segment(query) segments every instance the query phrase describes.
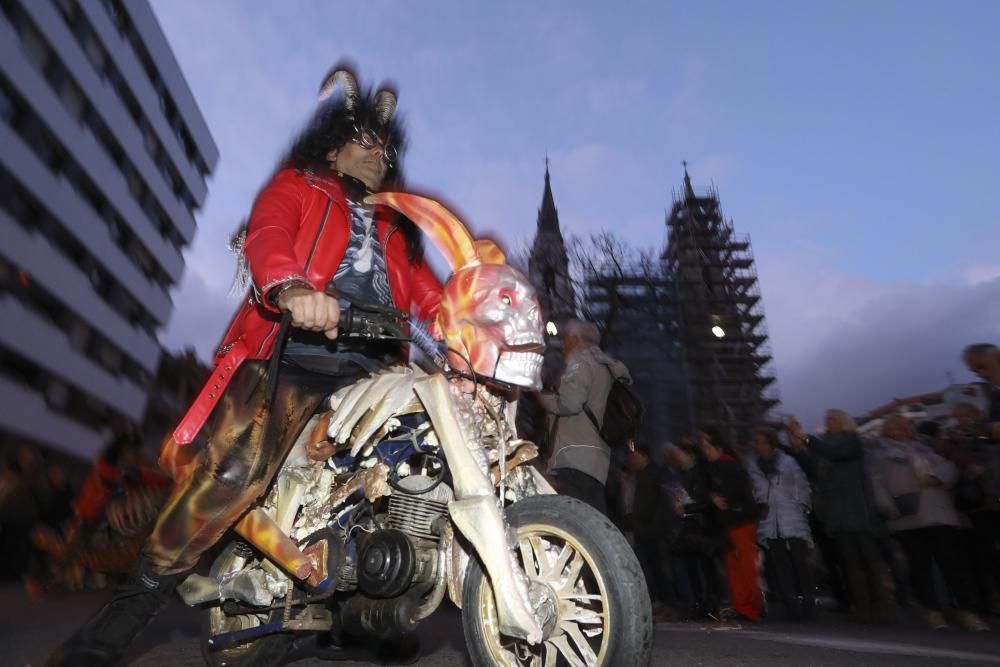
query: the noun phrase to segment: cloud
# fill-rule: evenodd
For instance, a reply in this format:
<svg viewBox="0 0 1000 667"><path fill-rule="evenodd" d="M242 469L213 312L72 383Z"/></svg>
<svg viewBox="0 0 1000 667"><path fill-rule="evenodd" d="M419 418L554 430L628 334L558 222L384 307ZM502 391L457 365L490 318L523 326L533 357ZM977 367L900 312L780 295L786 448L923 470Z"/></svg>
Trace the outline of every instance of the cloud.
<svg viewBox="0 0 1000 667"><path fill-rule="evenodd" d="M1000 265L981 264L972 267L964 272L964 277L967 284L971 286L975 286L984 283L993 281L1000 277Z"/></svg>
<svg viewBox="0 0 1000 667"><path fill-rule="evenodd" d="M176 308L170 322L160 336L161 343L169 350L177 351L192 346L203 360L210 360L227 324L239 305L242 295L230 294L230 287L233 273L230 269L227 276L201 270L206 265L190 263L174 299Z"/></svg>
<svg viewBox="0 0 1000 667"><path fill-rule="evenodd" d="M963 347L972 342L997 340L1000 329L1000 277L967 285L896 283L880 283L826 268L822 263L797 253L785 253L765 260L758 254L760 277L782 401L780 411L802 415L806 424L817 425L825 408L839 407L860 415L895 398L941 389L952 382L973 380L958 358Z"/></svg>

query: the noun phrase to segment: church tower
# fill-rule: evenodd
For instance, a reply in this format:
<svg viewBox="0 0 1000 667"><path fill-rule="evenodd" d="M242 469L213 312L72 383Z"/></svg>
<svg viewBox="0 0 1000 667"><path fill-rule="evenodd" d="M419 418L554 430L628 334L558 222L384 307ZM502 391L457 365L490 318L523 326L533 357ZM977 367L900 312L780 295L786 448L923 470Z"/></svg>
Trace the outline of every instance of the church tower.
<svg viewBox="0 0 1000 667"><path fill-rule="evenodd" d="M543 381L550 384L561 375L562 365L561 340L558 334L566 320L576 317L576 300L574 287L570 278L568 257L551 188L548 158L546 164L542 202L538 212L536 233L529 256L528 267L529 277L538 294L546 324L547 349L543 372Z"/></svg>
<svg viewBox="0 0 1000 667"><path fill-rule="evenodd" d="M720 430L734 443L747 443L754 429L769 422L778 400L760 288L749 236L736 234L732 221L722 215L719 197L714 188L703 194L695 194L685 163L683 191L674 193L672 209L666 221L668 238L663 258L674 283L678 314L679 340L687 376L690 431L713 427Z"/></svg>

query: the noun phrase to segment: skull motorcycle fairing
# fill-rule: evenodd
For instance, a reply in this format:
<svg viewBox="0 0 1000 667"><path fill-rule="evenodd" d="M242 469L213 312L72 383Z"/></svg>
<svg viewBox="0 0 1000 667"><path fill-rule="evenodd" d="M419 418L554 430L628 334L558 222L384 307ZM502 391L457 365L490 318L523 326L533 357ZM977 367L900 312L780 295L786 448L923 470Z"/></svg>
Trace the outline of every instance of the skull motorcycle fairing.
<svg viewBox="0 0 1000 667"><path fill-rule="evenodd" d="M454 369L470 371L515 385L537 390L541 387L541 369L544 347L539 306L534 290L520 272L506 264L483 264L459 270L451 279L444 291L438 321L449 349L449 361Z"/></svg>
<svg viewBox="0 0 1000 667"><path fill-rule="evenodd" d="M406 215L424 231L449 262L454 273L445 286L437 323L448 347L449 362L455 370L474 373L514 385L536 390L541 388L541 370L544 348L543 327L538 299L528 279L518 270L506 264L502 251L489 240L474 240L465 227L451 212L435 201L418 196L400 193L383 193L369 197L370 201L390 206Z"/></svg>

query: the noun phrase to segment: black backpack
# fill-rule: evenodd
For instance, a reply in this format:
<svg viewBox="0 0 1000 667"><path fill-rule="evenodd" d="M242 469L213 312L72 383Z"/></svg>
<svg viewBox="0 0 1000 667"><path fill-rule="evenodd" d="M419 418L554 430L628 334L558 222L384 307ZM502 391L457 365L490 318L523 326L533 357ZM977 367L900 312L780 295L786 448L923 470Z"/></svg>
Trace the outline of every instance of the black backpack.
<svg viewBox="0 0 1000 667"><path fill-rule="evenodd" d="M644 409L642 402L625 382L613 375L610 367L605 366L613 378L606 402L603 424L599 423L595 415L588 405L584 405L584 411L597 429L605 442L613 449L631 449L637 443L641 426Z"/></svg>

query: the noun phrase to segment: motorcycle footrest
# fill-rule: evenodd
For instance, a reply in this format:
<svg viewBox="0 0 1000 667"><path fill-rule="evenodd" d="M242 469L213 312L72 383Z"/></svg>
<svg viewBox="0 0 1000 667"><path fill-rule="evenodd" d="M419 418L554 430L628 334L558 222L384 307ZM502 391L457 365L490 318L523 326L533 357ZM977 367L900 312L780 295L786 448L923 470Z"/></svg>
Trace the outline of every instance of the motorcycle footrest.
<svg viewBox="0 0 1000 667"><path fill-rule="evenodd" d="M224 633L211 637L207 642L209 650L218 650L230 648L243 644L265 635L280 632L285 630L282 622L277 621L246 629Z"/></svg>

